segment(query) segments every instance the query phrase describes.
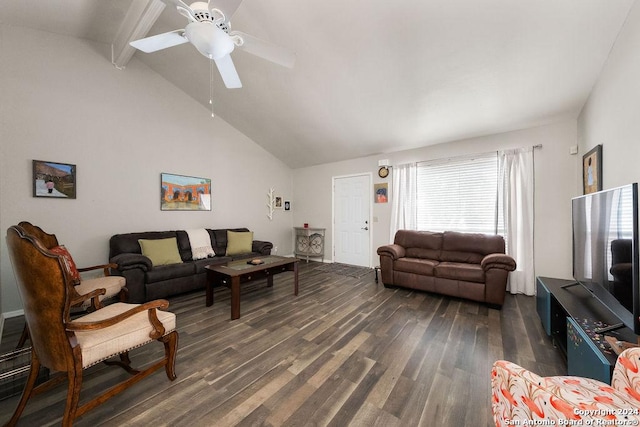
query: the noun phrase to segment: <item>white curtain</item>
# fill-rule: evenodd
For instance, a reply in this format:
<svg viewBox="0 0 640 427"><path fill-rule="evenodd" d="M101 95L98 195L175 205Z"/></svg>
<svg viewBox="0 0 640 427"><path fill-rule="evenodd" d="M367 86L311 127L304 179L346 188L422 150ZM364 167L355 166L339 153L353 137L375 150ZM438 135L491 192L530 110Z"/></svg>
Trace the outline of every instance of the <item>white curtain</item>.
<svg viewBox="0 0 640 427"><path fill-rule="evenodd" d="M397 231L401 229L408 229L415 230L417 227L416 213L417 189L416 167L415 163L394 166L392 169L392 216L390 224L390 243L393 243Z"/></svg>
<svg viewBox="0 0 640 427"><path fill-rule="evenodd" d="M510 273L508 290L513 294L535 295L534 246L534 158L533 147L520 149L508 150L499 153L499 177L502 177L499 192L499 204L503 210L507 253L514 258L517 264L516 270Z"/></svg>

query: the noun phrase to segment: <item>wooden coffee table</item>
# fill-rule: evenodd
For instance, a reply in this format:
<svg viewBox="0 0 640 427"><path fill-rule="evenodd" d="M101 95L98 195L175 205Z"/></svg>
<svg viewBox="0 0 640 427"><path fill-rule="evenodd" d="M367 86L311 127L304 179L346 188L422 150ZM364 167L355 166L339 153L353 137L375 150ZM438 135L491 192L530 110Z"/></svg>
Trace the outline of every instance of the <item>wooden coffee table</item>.
<svg viewBox="0 0 640 427"><path fill-rule="evenodd" d="M205 266L207 273L206 296L206 307L213 305L214 299L214 287L220 285L230 288L231 292L231 321L240 318L240 284L260 279L267 278L267 287L273 286L273 275L287 271L294 271L294 295L298 296L298 259L278 256L264 256L256 259L261 259L265 263L258 265L253 265L247 264L248 259L236 261L233 261L226 264Z"/></svg>

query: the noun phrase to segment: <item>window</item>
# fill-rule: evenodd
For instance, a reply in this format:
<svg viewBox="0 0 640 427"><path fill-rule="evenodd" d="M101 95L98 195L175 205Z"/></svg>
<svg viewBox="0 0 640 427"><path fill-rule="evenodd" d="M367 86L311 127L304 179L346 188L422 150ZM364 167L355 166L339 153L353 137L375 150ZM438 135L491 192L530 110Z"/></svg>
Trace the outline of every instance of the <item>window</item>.
<svg viewBox="0 0 640 427"><path fill-rule="evenodd" d="M417 163L417 226L419 230L473 232L488 234L502 234L501 209L498 209L498 161L497 152L469 157L460 157Z"/></svg>

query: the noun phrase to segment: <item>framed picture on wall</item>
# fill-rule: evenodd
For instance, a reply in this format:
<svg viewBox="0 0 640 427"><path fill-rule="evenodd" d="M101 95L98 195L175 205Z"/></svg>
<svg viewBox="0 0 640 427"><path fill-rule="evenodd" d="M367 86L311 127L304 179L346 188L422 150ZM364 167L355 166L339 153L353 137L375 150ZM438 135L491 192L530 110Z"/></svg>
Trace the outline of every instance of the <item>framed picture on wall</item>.
<svg viewBox="0 0 640 427"><path fill-rule="evenodd" d="M374 199L375 203L387 203L388 201L388 184L386 183L381 183L377 184L374 184Z"/></svg>
<svg viewBox="0 0 640 427"><path fill-rule="evenodd" d="M277 209L282 209L284 208L283 199L281 196L276 196L274 199L274 208Z"/></svg>
<svg viewBox="0 0 640 427"><path fill-rule="evenodd" d="M583 156L583 193L588 194L602 190L602 145L598 145Z"/></svg>
<svg viewBox="0 0 640 427"><path fill-rule="evenodd" d="M72 199L76 199L76 165L49 161L32 160L33 178L33 197L61 198Z"/></svg>
<svg viewBox="0 0 640 427"><path fill-rule="evenodd" d="M191 211L211 211L211 179L165 173L161 173L161 210L166 211L184 210Z"/></svg>

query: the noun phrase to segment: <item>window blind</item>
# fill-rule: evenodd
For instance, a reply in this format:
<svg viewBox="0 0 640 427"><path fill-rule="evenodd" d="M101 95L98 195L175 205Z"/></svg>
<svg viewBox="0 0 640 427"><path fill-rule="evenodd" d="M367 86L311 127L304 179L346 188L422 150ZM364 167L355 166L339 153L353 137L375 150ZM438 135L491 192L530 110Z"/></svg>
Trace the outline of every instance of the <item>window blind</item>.
<svg viewBox="0 0 640 427"><path fill-rule="evenodd" d="M417 222L419 230L473 232L489 234L496 234L498 221L497 197L498 191L498 161L497 152L473 156L423 162L417 163Z"/></svg>

